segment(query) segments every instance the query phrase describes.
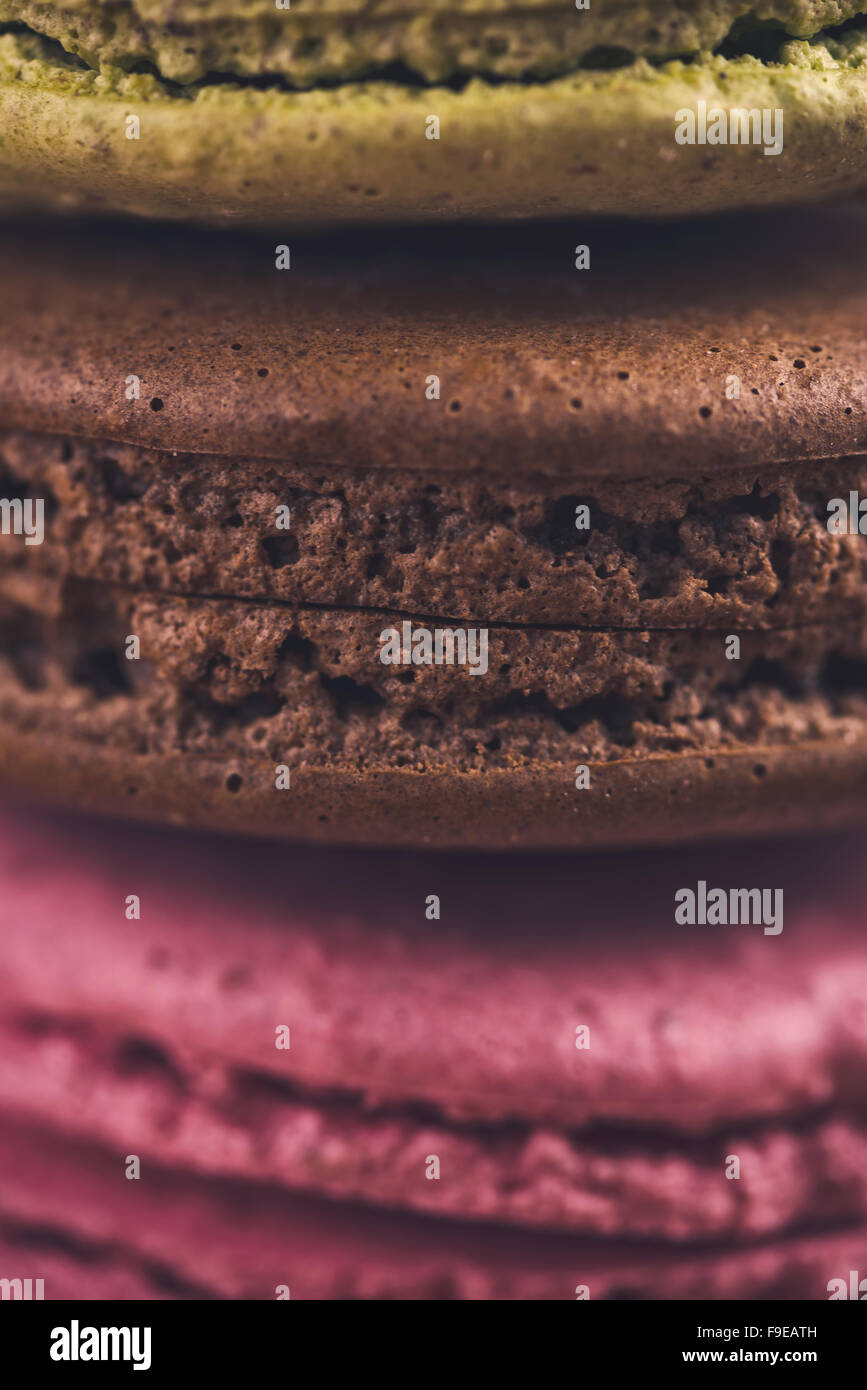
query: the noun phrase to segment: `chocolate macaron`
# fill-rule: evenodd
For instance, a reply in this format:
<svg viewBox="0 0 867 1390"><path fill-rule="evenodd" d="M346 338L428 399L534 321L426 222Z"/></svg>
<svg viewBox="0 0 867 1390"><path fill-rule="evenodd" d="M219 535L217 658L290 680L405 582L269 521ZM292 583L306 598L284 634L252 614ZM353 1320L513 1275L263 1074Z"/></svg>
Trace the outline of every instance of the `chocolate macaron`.
<svg viewBox="0 0 867 1390"><path fill-rule="evenodd" d="M273 223L521 217L595 213L655 216L822 199L867 185L867 28L856 0L708 0L686 6L670 0L624 0L591 6L588 0L438 0L394 0L372 6L361 0L208 0L121 0L106 6L94 0L3 0L0 4L0 193L7 206Z"/></svg>
<svg viewBox="0 0 867 1390"><path fill-rule="evenodd" d="M564 228L462 239L459 262L448 239L417 233L402 254L374 239L285 246L257 239L208 242L111 228L59 244L50 230L4 234L0 288L0 490L7 503L0 546L0 772L4 781L82 805L182 823L337 841L484 846L613 843L835 822L864 812L867 794L867 490L865 208L845 205L829 212L702 225L636 238L606 227L581 251Z"/></svg>

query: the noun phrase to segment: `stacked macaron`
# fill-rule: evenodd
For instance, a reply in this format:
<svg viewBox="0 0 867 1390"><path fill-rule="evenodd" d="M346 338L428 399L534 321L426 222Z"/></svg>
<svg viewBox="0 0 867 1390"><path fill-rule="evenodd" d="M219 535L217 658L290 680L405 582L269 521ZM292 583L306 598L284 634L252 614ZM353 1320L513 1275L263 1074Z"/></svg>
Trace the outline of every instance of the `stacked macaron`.
<svg viewBox="0 0 867 1390"><path fill-rule="evenodd" d="M750 263L754 224L681 231L637 247L609 232L608 254L582 279L560 228L529 235L498 258L485 244L427 245L398 256L389 242L366 246L363 266L344 248L298 244L295 271L278 274L265 241L196 242L111 230L58 253L48 233L8 234L1 266L0 388L5 491L45 502L43 543L0 537L0 597L7 650L0 666L2 775L79 805L229 829L368 843L569 845L779 828L863 813L867 780L867 541L850 519L850 497L867 497L865 210L849 208L796 223L772 218L776 264ZM519 284L508 281L515 254L527 265Z"/></svg>
<svg viewBox="0 0 867 1390"><path fill-rule="evenodd" d="M867 1038L863 836L839 829L867 813L867 202L779 212L867 187L867 29L851 0L621 0L600 6L542 0L286 0L0 1L0 269L0 781L25 797L130 820L127 827L35 809L0 812L0 1272L45 1279L47 1298L819 1298L867 1261ZM671 225L587 221L584 214L655 217L736 207L751 216ZM708 850L707 838L807 829L824 838ZM708 890L750 910L708 916ZM537 851L617 847L619 853L573 859Z"/></svg>

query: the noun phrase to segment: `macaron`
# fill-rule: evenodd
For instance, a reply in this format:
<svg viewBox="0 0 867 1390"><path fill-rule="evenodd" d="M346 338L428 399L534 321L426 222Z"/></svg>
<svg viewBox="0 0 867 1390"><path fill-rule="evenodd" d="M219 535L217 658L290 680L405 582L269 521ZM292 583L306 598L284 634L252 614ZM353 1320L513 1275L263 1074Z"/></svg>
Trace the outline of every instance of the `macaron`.
<svg viewBox="0 0 867 1390"><path fill-rule="evenodd" d="M863 836L850 834L769 846L583 858L427 855L301 849L113 826L15 809L0 819L0 1240L21 1245L15 1267L47 1279L45 1298L62 1297L68 1275L41 1264L41 1250L87 1265L99 1297L275 1298L283 1286L296 1298L576 1298L702 1298L828 1298L828 1284L867 1257L867 1166L863 1076L867 1058L867 959L861 926ZM776 925L683 926L674 916L678 891L707 876L721 886L773 887L783 909Z"/></svg>
<svg viewBox="0 0 867 1390"><path fill-rule="evenodd" d="M407 251L365 245L363 265L347 245L299 243L293 270L278 272L268 243L90 233L57 253L50 230L6 234L0 283L5 309L0 348L3 490L13 509L0 544L0 774L9 783L114 813L313 839L411 844L546 845L616 843L837 821L864 813L867 760L867 553L857 500L866 494L864 209L848 207L799 220L769 219L760 234L775 238L775 264L751 261L755 223L729 223L649 241L613 233L589 275L574 269L571 239L556 229L511 241L493 256L483 235L456 260L447 239Z"/></svg>
<svg viewBox="0 0 867 1390"><path fill-rule="evenodd" d="M370 220L488 219L601 213L656 216L798 202L856 190L867 183L867 78L864 22L855 0L733 0L685 8L667 0L610 4L445 0L433 7L411 0L371 7L358 0L298 0L293 4L139 0L105 7L94 0L67 0L58 4L1 0L0 22L0 191L7 206L284 225Z"/></svg>

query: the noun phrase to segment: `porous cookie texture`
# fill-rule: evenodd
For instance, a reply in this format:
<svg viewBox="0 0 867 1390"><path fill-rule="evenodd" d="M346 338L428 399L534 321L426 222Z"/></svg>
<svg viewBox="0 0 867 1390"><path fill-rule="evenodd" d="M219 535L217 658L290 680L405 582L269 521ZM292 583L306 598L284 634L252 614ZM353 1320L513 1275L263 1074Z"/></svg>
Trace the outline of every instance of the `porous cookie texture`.
<svg viewBox="0 0 867 1390"><path fill-rule="evenodd" d="M125 755L254 759L254 778L285 762L300 770L320 768L373 773L395 770L477 772L559 766L566 780L574 760L601 765L658 754L683 755L754 752L827 740L859 757L867 710L867 623L743 633L738 660L731 660L724 635L699 631L611 632L488 627L484 652L473 637L462 663L382 662L390 632L408 646L417 625L365 613L300 610L228 600L163 598L82 584L15 583L0 587L0 629L8 655L2 662L2 709L11 726L47 742L66 738ZM127 633L139 637L140 653L134 661L123 657Z"/></svg>
<svg viewBox="0 0 867 1390"><path fill-rule="evenodd" d="M571 1298L581 1282L597 1297L827 1297L826 1283L865 1247L864 984L862 842L853 835L731 851L635 854L628 860L521 859L304 851L89 825L18 810L1 818L0 1052L0 1235L28 1246L35 1232L64 1259L46 1269L46 1298L64 1296L66 1267L89 1266L85 1296L274 1298L276 1285L290 1284L292 1297ZM774 883L785 903L781 935L766 937L760 924L705 928L675 924L675 891L706 876L725 886ZM134 930L117 931L118 906L133 882L143 909ZM138 1153L147 1176L125 1183L118 1154ZM425 931L427 893L438 893L442 916ZM733 1154L741 1166L737 1182L725 1176ZM441 1176L426 1176L435 1154Z"/></svg>
<svg viewBox="0 0 867 1390"><path fill-rule="evenodd" d="M0 20L43 34L93 69L111 64L127 71L147 62L170 82L189 85L218 73L283 80L294 88L357 79L402 63L410 76L430 82L473 74L513 78L548 77L578 66L581 59L597 50L596 64L623 62L628 56L665 57L715 49L732 33L743 39L769 29L776 45L786 37L806 38L855 18L859 12L856 0L701 0L685 9L675 4L618 0L574 15L575 5L539 0L438 0L432 5L419 0L297 0L284 10L271 0L246 0L241 10L232 0L203 3L199 0L113 0L108 4L76 0L54 5L37 0L0 0Z"/></svg>
<svg viewBox="0 0 867 1390"><path fill-rule="evenodd" d="M750 268L751 228L727 225L645 246L613 232L612 260L577 285L568 247L560 270L551 261L556 229L489 253L483 237L457 265L447 244L432 247L419 283L414 253L367 248L302 248L302 268L282 277L256 239L200 249L164 233L147 247L123 231L48 253L45 230L9 246L0 357L0 484L7 497L43 507L44 536L34 545L15 532L0 538L0 707L8 737L0 752L3 777L54 796L163 819L318 839L426 844L541 845L684 836L847 818L863 810L867 748L867 547L850 508L866 489L863 212L846 208L779 227L775 266ZM707 281L708 257L724 278Z"/></svg>
<svg viewBox="0 0 867 1390"><path fill-rule="evenodd" d="M692 626L765 629L822 622L832 608L842 619L867 617L867 549L859 535L829 532L828 500L867 495L867 456L746 470L726 475L654 483L608 479L557 488L540 476L518 479L379 469L304 468L272 460L170 452L111 441L9 431L0 435L0 491L6 496L43 497L51 517L42 548L0 545L9 568L186 597L220 596L265 604L302 604L439 614L459 620L658 629ZM276 510L290 507L290 529L275 532Z"/></svg>
<svg viewBox="0 0 867 1390"><path fill-rule="evenodd" d="M216 13L191 5L19 3L3 0L0 10L0 189L8 206L259 224L519 218L574 214L659 215L798 202L856 190L867 182L867 45L855 0L705 3L685 11L673 4L623 4L578 10L571 4L478 4L318 5L220 7ZM777 113L774 140L757 130L746 143L675 140L678 112L704 108Z"/></svg>

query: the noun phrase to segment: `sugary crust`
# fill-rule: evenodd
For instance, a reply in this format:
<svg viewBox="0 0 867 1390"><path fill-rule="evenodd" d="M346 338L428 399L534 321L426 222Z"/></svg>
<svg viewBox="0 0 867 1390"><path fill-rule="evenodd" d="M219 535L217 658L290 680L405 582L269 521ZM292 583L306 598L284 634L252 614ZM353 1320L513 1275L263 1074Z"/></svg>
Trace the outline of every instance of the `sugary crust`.
<svg viewBox="0 0 867 1390"><path fill-rule="evenodd" d="M0 774L6 787L59 804L164 823L325 843L494 849L557 848L661 843L842 825L865 820L866 742L842 746L831 738L800 747L770 748L763 745L711 758L686 753L589 767L596 795L576 791L571 768L532 767L479 773L307 769L291 774L292 792L276 792L274 763L244 758L118 755L98 745L29 733L8 724L0 748Z"/></svg>
<svg viewBox="0 0 867 1390"><path fill-rule="evenodd" d="M0 242L0 420L5 428L124 441L153 449L272 459L326 472L330 465L471 476L480 470L519 484L549 475L576 488L595 478L695 479L739 468L860 454L867 450L866 207L749 222L706 223L629 238L609 227L463 235L459 245L449 233L407 232L402 250L360 232L348 243L309 244L292 237L293 270L275 271L275 239L210 243L128 228L58 241L43 229L5 231ZM589 273L572 268L576 241L592 243L594 259ZM140 399L126 399L130 376L139 378ZM775 249L772 259L755 251L762 241Z"/></svg>

